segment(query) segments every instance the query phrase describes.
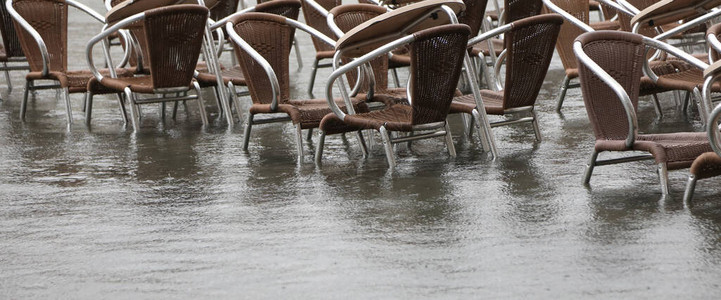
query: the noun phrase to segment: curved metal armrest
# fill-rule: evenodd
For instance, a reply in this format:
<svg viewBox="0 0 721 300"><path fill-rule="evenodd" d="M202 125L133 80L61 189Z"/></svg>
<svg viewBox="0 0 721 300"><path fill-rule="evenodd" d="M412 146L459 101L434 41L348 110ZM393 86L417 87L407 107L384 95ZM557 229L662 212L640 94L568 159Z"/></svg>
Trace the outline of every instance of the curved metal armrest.
<svg viewBox="0 0 721 300"><path fill-rule="evenodd" d="M467 47L469 48L480 42L484 41L507 32L513 28L513 23L509 23L511 24L505 24L503 25L483 33L477 36L472 38L468 40Z"/></svg>
<svg viewBox="0 0 721 300"><path fill-rule="evenodd" d="M559 7L549 0L543 0L544 4L552 11L560 15L567 21L578 27L586 32L591 32L596 31L587 24L579 20L569 13Z"/></svg>
<svg viewBox="0 0 721 300"><path fill-rule="evenodd" d="M708 64L685 52L677 48L655 38L649 38L644 36L642 37L644 45L650 46L656 49L669 53L702 70L708 69ZM653 72L648 64L648 61L644 60L644 64L643 69L644 73L648 76L655 82L658 80L658 76ZM647 47L647 51L649 50Z"/></svg>
<svg viewBox="0 0 721 300"><path fill-rule="evenodd" d="M709 46L709 62L712 63L714 62L711 57L711 51L715 51L720 54L721 54L721 42L716 35L712 34L708 34L707 37L707 43Z"/></svg>
<svg viewBox="0 0 721 300"><path fill-rule="evenodd" d="M671 30L662 33L653 38L655 39L663 40L675 35L682 33L692 28L708 21L716 17L721 16L721 10L713 10L688 22L685 22L681 25L676 27ZM639 25L638 23L633 25L635 29Z"/></svg>
<svg viewBox="0 0 721 300"><path fill-rule="evenodd" d="M141 12L126 18L118 22L109 28L104 30L89 40L86 46L86 57L90 71L92 72L94 77L99 81L101 81L103 77L97 69L94 64L92 52L93 48L98 42L107 38L111 34L122 29L127 26L144 18L144 12ZM142 57L139 58L142 60Z"/></svg>
<svg viewBox="0 0 721 300"><path fill-rule="evenodd" d="M339 77L350 71L352 71L370 61L381 55L385 55L391 51L403 45L411 42L415 40L415 35L408 35L404 37L388 43L362 56L357 58L349 63L342 66L333 71L329 77L326 86L326 99L332 111L342 120L344 120L346 115L338 106L333 97L333 85ZM347 108L351 100L345 98L347 95L344 90L342 92ZM341 51L336 53L334 60L339 59Z"/></svg>
<svg viewBox="0 0 721 300"><path fill-rule="evenodd" d="M81 3L77 2L73 0L66 0L65 2L70 5L75 7L89 15L98 21L102 23L105 23L105 17L99 13L85 5Z"/></svg>
<svg viewBox="0 0 721 300"><path fill-rule="evenodd" d="M342 37L345 33L340 29L334 21L334 15L330 13L329 13L327 14L326 15L326 22L329 27L338 38Z"/></svg>
<svg viewBox="0 0 721 300"><path fill-rule="evenodd" d="M246 13L255 11L255 7L250 7L241 10L230 15L217 21L211 22L210 29L214 30L223 26L227 23L229 19L235 16Z"/></svg>
<svg viewBox="0 0 721 300"><path fill-rule="evenodd" d="M717 125L720 118L721 120L721 104L715 107L715 108L710 115L709 121L709 125L707 127L707 133L711 147L717 155L721 156L721 133L719 132L719 128Z"/></svg>
<svg viewBox="0 0 721 300"><path fill-rule="evenodd" d="M232 41L249 54L253 60L260 64L266 73L270 82L272 90L272 95L271 110L276 111L280 100L280 85L276 75L271 65L263 57L263 56L253 49L251 45L250 45L241 38L233 28L233 24L228 22L226 25L226 29Z"/></svg>
<svg viewBox="0 0 721 300"><path fill-rule="evenodd" d="M626 148L631 148L635 142L638 125L636 113L630 98L622 86L612 77L589 57L584 52L580 41L575 41L573 47L574 52L579 61L591 70L603 82L613 90L621 102L625 110L629 127L629 131L625 143Z"/></svg>

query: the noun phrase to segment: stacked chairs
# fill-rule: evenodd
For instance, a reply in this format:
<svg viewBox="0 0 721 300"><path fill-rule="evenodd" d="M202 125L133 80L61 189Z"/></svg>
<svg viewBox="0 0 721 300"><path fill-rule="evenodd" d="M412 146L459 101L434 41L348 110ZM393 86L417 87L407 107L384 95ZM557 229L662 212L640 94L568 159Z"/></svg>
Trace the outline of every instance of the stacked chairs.
<svg viewBox="0 0 721 300"><path fill-rule="evenodd" d="M299 161L303 159L302 129L308 129L317 128L325 115L331 112L330 108L324 99L291 99L289 88L289 63L288 58L293 37L296 29L304 31L332 45L334 41L321 33L306 25L285 17L264 13L245 13L233 16L226 25L226 29L229 33L238 54L251 96L252 102L246 122L244 137L243 149L247 151L252 127L261 124L292 121L296 128L296 141ZM361 99L351 103L347 109L359 111L366 111L367 107ZM259 120L256 115L271 115ZM274 116L280 113L285 115L280 117Z"/></svg>
<svg viewBox="0 0 721 300"><path fill-rule="evenodd" d="M595 147L586 168L583 183L588 184L595 167L606 165L651 159L655 160L663 194L669 194L668 171L690 167L694 159L703 153L712 151L705 133L692 132L657 134L639 134L636 113L643 67L648 69L646 57L646 47L665 51L699 68L707 68L705 63L666 43L631 33L616 31L600 31L582 34L572 47L578 59L579 73L585 106L596 137ZM636 155L604 160L598 160L599 152L637 152L639 151L649 153L644 155Z"/></svg>
<svg viewBox="0 0 721 300"><path fill-rule="evenodd" d="M20 118L24 121L27 105L29 92L42 89L61 89L65 104L67 123L71 124L73 119L69 93L85 93L88 89L88 82L93 76L92 72L88 70L69 71L67 67L68 58L67 51L68 47L67 43L68 7L72 6L89 15L102 24L105 20L101 15L84 5L73 0L15 0L6 2L6 9L20 28L16 28L22 48L30 65L31 72L26 75L25 89L20 111ZM45 85L36 85L35 82L41 80L51 80L57 84ZM124 69L118 69L117 76L129 76L129 72ZM108 89L93 90L94 94L115 92ZM110 74L110 70L102 70L101 73Z"/></svg>
<svg viewBox="0 0 721 300"><path fill-rule="evenodd" d="M204 39L208 13L208 9L199 5L171 5L152 9L117 20L113 20L112 26L97 35L90 40L87 47L88 61L95 77L100 85L116 91L123 91L129 103L133 126L137 132L140 128L140 118L139 105L144 104L173 101L197 100L201 118L204 125L208 123L207 115L198 83L192 79L201 50ZM146 40L144 52L148 63L148 75L142 75L131 77L122 77L104 76L95 69L92 56L92 50L93 46L115 32L122 29L128 29L137 25L142 28ZM185 95L190 90L195 90L196 95ZM139 94L150 94L150 97L140 97Z"/></svg>

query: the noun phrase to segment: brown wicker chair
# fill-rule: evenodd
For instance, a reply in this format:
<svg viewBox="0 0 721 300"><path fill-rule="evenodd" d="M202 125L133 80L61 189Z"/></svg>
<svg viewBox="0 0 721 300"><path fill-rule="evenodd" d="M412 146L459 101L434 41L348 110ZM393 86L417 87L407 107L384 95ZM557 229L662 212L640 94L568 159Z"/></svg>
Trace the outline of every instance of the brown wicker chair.
<svg viewBox="0 0 721 300"><path fill-rule="evenodd" d="M384 141L386 155L390 168L396 166L392 144L411 141L415 139L437 137L445 137L449 155L456 156L449 127L446 118L463 65L470 28L465 24L439 26L417 32L412 35L412 40L406 37L393 42L388 51L401 44L410 43L411 71L409 89L410 105L392 105L382 110L365 113L347 114L334 107L333 112L323 119L323 123L336 123L340 121L359 130L372 129L379 131ZM338 77L373 58L364 56L342 67L331 75L328 85L331 86ZM325 131L319 140L316 157L317 162L321 159ZM411 133L407 137L392 138L388 131ZM329 97L328 103L334 106L331 97ZM416 133L422 131L430 133ZM444 60L438 60L442 56Z"/></svg>
<svg viewBox="0 0 721 300"><path fill-rule="evenodd" d="M524 122L532 122L537 142L542 140L534 108L537 96L542 85L552 57L557 36L564 18L555 14L548 14L530 17L500 27L495 32L499 34L504 34L507 61L506 66L505 87L502 91L481 90L480 93L483 99L483 105L487 114L506 116L518 116L521 112L529 116L518 118L509 119L489 124L493 127ZM474 111L479 107L473 94L455 97L451 107L451 113L465 113L475 116ZM471 39L472 43L482 42L488 35L483 35L477 39Z"/></svg>
<svg viewBox="0 0 721 300"><path fill-rule="evenodd" d="M22 50L18 36L16 33L12 18L7 11L5 4L6 0L0 6L0 17L2 22L0 24L0 32L3 44L0 47L0 62L3 64L0 67L0 71L4 71L6 79L8 90L12 91L12 84L9 71L20 70L28 70L30 69L25 56Z"/></svg>
<svg viewBox="0 0 721 300"><path fill-rule="evenodd" d="M51 89L63 89L62 95L64 99L68 125L72 123L72 111L69 93L86 93L88 81L94 76L90 70L69 71L67 67L67 35L68 7L72 6L89 15L99 22L104 22L104 18L99 14L86 6L73 0L15 0L6 2L6 8L14 20L20 43L29 63L31 72L26 75L25 89L20 111L20 118L24 121L27 105L28 97L30 90ZM44 85L35 85L36 80L52 80L58 84ZM116 70L117 76L128 76L130 72L124 69ZM95 94L106 93L113 93L113 90L95 90ZM105 74L109 74L109 70L100 70Z"/></svg>
<svg viewBox="0 0 721 300"><path fill-rule="evenodd" d="M705 134L688 132L660 134L638 134L636 112L643 66L645 61L645 51L648 46L666 51L693 64L704 64L693 57L665 43L652 40L637 34L617 31L600 31L581 35L574 44L574 52L578 58L579 74L585 106L596 138L595 146L585 172L583 183L588 184L595 166L651 159L655 159L663 194L669 194L668 170L680 169L689 167L695 158L711 149ZM609 151L616 152L641 151L649 154L602 160L598 160L599 153Z"/></svg>
<svg viewBox="0 0 721 300"><path fill-rule="evenodd" d="M130 104L133 127L137 132L140 128L140 115L138 107L143 104L174 101L197 100L203 125L208 125L208 120L199 85L192 77L203 45L208 13L208 8L198 5L173 5L148 10L141 14L133 15L124 19L116 21L113 26L92 38L88 45L88 53L92 53L92 47L97 43L117 30L138 27L142 28L146 42L142 52L147 53L148 69L148 75L122 78L116 78L101 75L94 67L92 56L88 54L88 61L99 84L115 91L123 91ZM195 89L196 95L184 95L188 90ZM146 98L141 98L138 94L150 94L154 96Z"/></svg>
<svg viewBox="0 0 721 300"><path fill-rule="evenodd" d="M331 112L329 107L325 100L319 99L299 100L290 98L289 84L289 70L288 57L295 30L300 29L313 35L330 44L334 41L306 25L278 15L263 13L247 13L231 17L226 27L235 46L250 91L252 102L246 124L243 149L247 151L251 130L253 125L279 122L292 121L296 128L296 138L299 161L303 159L302 130L307 129L317 128L324 116ZM353 109L365 112L367 108L362 101L355 101ZM272 114L283 113L287 116L256 119L256 115Z"/></svg>

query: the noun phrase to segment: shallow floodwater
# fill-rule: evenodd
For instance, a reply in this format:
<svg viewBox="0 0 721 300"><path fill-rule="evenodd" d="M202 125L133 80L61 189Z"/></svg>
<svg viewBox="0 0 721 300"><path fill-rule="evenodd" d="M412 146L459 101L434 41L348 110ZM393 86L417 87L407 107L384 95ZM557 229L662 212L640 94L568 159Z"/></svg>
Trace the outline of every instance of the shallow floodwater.
<svg viewBox="0 0 721 300"><path fill-rule="evenodd" d="M203 129L194 102L175 119L160 120L157 104L144 107L142 129L137 133L122 124L114 97L97 96L91 126L84 125L80 95L72 95L75 125L66 128L63 104L52 91L41 91L31 100L26 123L18 119L24 76L13 72L14 90L0 89L0 273L0 298L213 298L542 298L717 298L721 283L721 178L699 182L694 207L684 207L681 199L688 171L671 172L671 196L662 197L652 162L639 162L597 168L589 188L581 184L582 171L594 142L578 88L570 90L562 114L554 112L554 98L564 74L559 60L555 57L537 104L544 141L536 144L529 125L494 129L501 155L494 162L475 139L465 137L459 116L450 117L458 156L454 160L447 155L441 140L428 140L397 148L398 167L390 172L377 136L372 156L364 160L353 137L328 136L323 164L312 164L314 145L306 143L305 162L297 162L292 125L279 124L254 127L249 152L242 151L242 125L229 128L218 117L211 93L206 93L212 124ZM642 100L639 111L642 132L700 131L697 115L681 113L670 95L662 95L665 117L657 121L649 101ZM84 68L83 45L100 27L71 9L71 66ZM307 36L299 35L305 68L290 68L294 94L304 95L313 52ZM319 84L330 74L325 68L319 72Z"/></svg>

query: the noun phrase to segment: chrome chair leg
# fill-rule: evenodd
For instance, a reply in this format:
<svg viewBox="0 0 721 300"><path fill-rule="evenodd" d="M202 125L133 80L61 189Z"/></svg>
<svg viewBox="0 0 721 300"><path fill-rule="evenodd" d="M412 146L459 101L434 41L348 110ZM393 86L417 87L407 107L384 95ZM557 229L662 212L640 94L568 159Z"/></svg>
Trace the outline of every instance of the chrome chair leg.
<svg viewBox="0 0 721 300"><path fill-rule="evenodd" d="M128 121L127 115L123 99L123 94L121 93L117 93L116 96L117 97L120 111L123 121L124 125L127 125ZM177 106L177 101L176 104Z"/></svg>
<svg viewBox="0 0 721 300"><path fill-rule="evenodd" d="M313 63L311 70L310 80L307 92L309 96L313 97L313 89L315 80L317 73L318 66L319 62L320 61L316 58Z"/></svg>
<svg viewBox="0 0 721 300"><path fill-rule="evenodd" d="M249 141L253 120L254 115L249 113L248 118L244 132L243 150L246 151L248 150Z"/></svg>
<svg viewBox="0 0 721 300"><path fill-rule="evenodd" d="M207 126L209 122L208 119L207 113L205 107L205 105L198 82L194 81L193 84L194 87L196 92L199 109L203 126ZM227 117L232 119L232 116L225 116Z"/></svg>
<svg viewBox="0 0 721 300"><path fill-rule="evenodd" d="M659 164L658 165L658 171L659 177L662 193L663 195L667 195L670 194L669 182L667 164L665 163L661 163Z"/></svg>
<svg viewBox="0 0 721 300"><path fill-rule="evenodd" d="M32 87L31 81L26 81L24 93L22 103L21 101L20 114L20 119L24 122L25 118L27 107L28 97L30 90Z"/></svg>
<svg viewBox="0 0 721 300"><path fill-rule="evenodd" d="M453 142L450 127L447 121L446 120L445 126L446 136L445 136L448 152L451 157L456 157L456 151Z"/></svg>
<svg viewBox="0 0 721 300"><path fill-rule="evenodd" d="M92 114L93 98L94 94L90 91L85 92L85 103L84 107L85 113L85 121L86 125L90 125L91 121Z"/></svg>
<svg viewBox="0 0 721 300"><path fill-rule="evenodd" d="M599 153L594 149L592 154L586 166L584 174L583 183L584 185L588 185L590 182L591 177L596 164L596 161L598 157Z"/></svg>
<svg viewBox="0 0 721 300"><path fill-rule="evenodd" d="M530 113L533 119L532 122L533 127L535 135L536 140L537 142L541 142L542 141L542 137L539 126L538 122L538 118L536 113L534 109Z"/></svg>
<svg viewBox="0 0 721 300"><path fill-rule="evenodd" d="M556 111L560 113L565 98L569 83L570 82L570 78L566 75L564 78L557 100Z"/></svg>
<svg viewBox="0 0 721 300"><path fill-rule="evenodd" d="M303 140L301 124L299 122L296 126L296 142L298 158L301 163L303 160Z"/></svg>
<svg viewBox="0 0 721 300"><path fill-rule="evenodd" d="M67 122L68 125L72 124L73 120L71 105L69 93L69 89L67 88L63 88L62 95L64 99L66 112Z"/></svg>
<svg viewBox="0 0 721 300"><path fill-rule="evenodd" d="M692 200L695 190L697 179L694 175L690 175L687 184L683 200L684 204L688 206Z"/></svg>
<svg viewBox="0 0 721 300"><path fill-rule="evenodd" d="M138 106L135 102L134 96L132 92L127 86L124 90L127 99L130 106L131 119L132 121L133 127L136 132L140 130L140 120L139 116L140 112L139 111Z"/></svg>
<svg viewBox="0 0 721 300"><path fill-rule="evenodd" d="M661 118L663 117L663 113L661 105L659 100L657 96L658 95L654 93L652 96L654 108L657 118Z"/></svg>
<svg viewBox="0 0 721 300"><path fill-rule="evenodd" d="M320 135L317 143L315 155L315 162L316 164L320 164L322 159L323 150L325 139L326 134L324 130L320 130Z"/></svg>
<svg viewBox="0 0 721 300"><path fill-rule="evenodd" d="M386 157L390 168L394 168L396 164L393 151L393 147L389 133L386 128L382 126L379 131L380 131L382 139L384 144L384 148L386 153Z"/></svg>
<svg viewBox="0 0 721 300"><path fill-rule="evenodd" d="M368 147L367 146L363 135L362 130L360 130L356 132L356 137L361 147L363 157L366 158L368 157L369 153Z"/></svg>

